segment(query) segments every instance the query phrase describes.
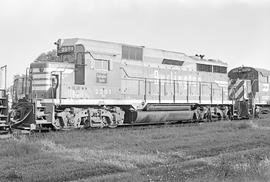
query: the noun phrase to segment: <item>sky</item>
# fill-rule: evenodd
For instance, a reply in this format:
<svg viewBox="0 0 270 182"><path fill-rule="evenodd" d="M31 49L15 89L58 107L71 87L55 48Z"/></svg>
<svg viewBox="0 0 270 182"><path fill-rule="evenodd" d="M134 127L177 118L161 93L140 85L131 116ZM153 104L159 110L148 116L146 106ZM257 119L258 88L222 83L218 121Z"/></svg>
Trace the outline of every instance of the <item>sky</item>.
<svg viewBox="0 0 270 182"><path fill-rule="evenodd" d="M208 59L218 59L228 63L229 69L243 65L261 68L270 69L270 0L174 0L62 0L1 0L0 13L0 51L1 55L0 66L7 65L8 71L8 86L12 83L13 76L17 74L23 74L32 61L34 61L41 53L49 51L55 48L54 42L60 38L83 38L131 44L174 51L182 52L188 55L203 54Z"/></svg>

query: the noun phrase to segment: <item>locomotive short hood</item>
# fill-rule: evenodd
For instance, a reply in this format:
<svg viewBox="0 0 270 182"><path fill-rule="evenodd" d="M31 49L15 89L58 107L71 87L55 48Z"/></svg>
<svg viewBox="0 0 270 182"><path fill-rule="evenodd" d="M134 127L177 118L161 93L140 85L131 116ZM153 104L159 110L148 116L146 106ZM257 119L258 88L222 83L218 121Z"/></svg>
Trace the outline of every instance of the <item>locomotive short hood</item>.
<svg viewBox="0 0 270 182"><path fill-rule="evenodd" d="M259 74L261 74L263 76L270 76L270 71L268 70L255 68L249 67L238 67L233 69L228 73L228 77L231 79L242 79L253 80L258 79Z"/></svg>

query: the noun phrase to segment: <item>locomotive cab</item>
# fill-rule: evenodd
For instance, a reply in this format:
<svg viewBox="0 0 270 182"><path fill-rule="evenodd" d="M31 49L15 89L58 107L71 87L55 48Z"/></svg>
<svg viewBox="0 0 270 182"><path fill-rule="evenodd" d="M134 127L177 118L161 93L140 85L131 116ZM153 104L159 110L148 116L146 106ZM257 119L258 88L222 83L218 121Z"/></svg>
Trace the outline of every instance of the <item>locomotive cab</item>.
<svg viewBox="0 0 270 182"><path fill-rule="evenodd" d="M123 123L123 112L119 107L115 106L120 98L120 64L118 63L114 64L115 54L107 54L101 53L97 50L85 50L84 44L76 43L77 39L72 39L61 43L61 39L56 42L58 60L53 62L33 62L30 67L32 80L32 99L35 103L36 107L36 120L40 123L52 123L54 128L58 128L77 125L76 127L80 127L79 125L84 125L89 117L89 114L96 118L94 123L90 124L93 125L102 126L107 123L111 127L116 124ZM66 117L73 118L67 120ZM104 109L105 104L108 107Z"/></svg>
<svg viewBox="0 0 270 182"><path fill-rule="evenodd" d="M62 44L60 40L57 41L57 50L58 60L54 62L35 62L30 65L32 77L33 99L56 99L55 102L65 102L69 104L72 98L72 104L76 103L76 100L83 99L93 99L100 98L104 100L113 99L120 99L120 75L119 71L120 67L119 63L115 63L116 55L113 54L109 55L102 53L102 54L96 50L86 50L84 45L74 43L77 41L64 41ZM78 104L82 104L80 100ZM90 104L89 102L85 104Z"/></svg>

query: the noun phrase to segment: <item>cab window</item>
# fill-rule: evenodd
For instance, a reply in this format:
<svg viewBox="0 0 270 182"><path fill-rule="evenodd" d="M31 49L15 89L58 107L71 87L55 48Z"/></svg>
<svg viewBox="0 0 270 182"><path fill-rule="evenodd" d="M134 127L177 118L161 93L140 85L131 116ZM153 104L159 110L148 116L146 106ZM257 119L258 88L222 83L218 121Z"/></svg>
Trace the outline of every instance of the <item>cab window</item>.
<svg viewBox="0 0 270 182"><path fill-rule="evenodd" d="M76 57L75 68L75 84L82 85L86 84L85 83L85 58L84 49L83 45L76 45L77 59Z"/></svg>
<svg viewBox="0 0 270 182"><path fill-rule="evenodd" d="M104 70L108 71L109 69L109 60L95 60L95 69Z"/></svg>

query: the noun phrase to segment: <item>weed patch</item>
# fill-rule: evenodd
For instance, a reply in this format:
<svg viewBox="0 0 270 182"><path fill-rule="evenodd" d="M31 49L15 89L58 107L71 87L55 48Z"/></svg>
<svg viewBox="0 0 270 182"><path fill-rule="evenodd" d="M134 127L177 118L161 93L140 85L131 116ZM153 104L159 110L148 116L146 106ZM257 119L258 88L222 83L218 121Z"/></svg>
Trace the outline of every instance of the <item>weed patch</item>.
<svg viewBox="0 0 270 182"><path fill-rule="evenodd" d="M35 143L31 142L27 140L14 140L12 139L8 141L8 142L1 146L0 152L0 156L3 157L13 157L18 158L29 155L35 155L39 153L40 153L40 149L38 145Z"/></svg>
<svg viewBox="0 0 270 182"><path fill-rule="evenodd" d="M249 122L245 121L234 121L230 122L224 123L223 127L228 130L241 130L245 129L252 128L252 127Z"/></svg>
<svg viewBox="0 0 270 182"><path fill-rule="evenodd" d="M226 181L231 180L233 181L238 180L242 181L244 179L250 181L269 181L269 172L270 172L268 156L270 153L263 153L260 151L251 151L253 152L248 152L243 154L241 153L225 155L223 155L219 158L217 163L216 164L212 174L213 176L211 177L215 178L220 181Z"/></svg>

